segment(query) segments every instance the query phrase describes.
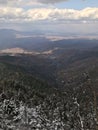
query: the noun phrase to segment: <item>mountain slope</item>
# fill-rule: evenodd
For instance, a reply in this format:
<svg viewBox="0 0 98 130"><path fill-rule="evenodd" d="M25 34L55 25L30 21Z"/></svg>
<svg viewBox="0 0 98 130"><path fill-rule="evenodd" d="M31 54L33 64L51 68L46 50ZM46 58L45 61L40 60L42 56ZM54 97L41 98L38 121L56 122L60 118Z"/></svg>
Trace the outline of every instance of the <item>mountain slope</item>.
<svg viewBox="0 0 98 130"><path fill-rule="evenodd" d="M97 116L98 114L97 110L98 108L98 64L98 41L96 40L77 39L67 40L61 40L57 41L47 42L47 40L39 45L35 45L35 43L30 43L33 40L28 38L25 42L26 37L21 39L16 43L3 50L7 52L1 53L0 58L0 130L8 129L13 130L19 129L18 130L26 129L35 130L33 129L44 130L55 130L53 129L62 130L69 130L73 129L78 130L98 130L96 129L98 122ZM24 47L26 52L32 52L35 51L40 53L34 55L31 53L30 54L24 53ZM14 54L15 51L17 51L16 46L21 48L17 53ZM28 46L26 42L30 40L29 45ZM12 46L16 47L13 50ZM23 53L18 52L20 51Z"/></svg>

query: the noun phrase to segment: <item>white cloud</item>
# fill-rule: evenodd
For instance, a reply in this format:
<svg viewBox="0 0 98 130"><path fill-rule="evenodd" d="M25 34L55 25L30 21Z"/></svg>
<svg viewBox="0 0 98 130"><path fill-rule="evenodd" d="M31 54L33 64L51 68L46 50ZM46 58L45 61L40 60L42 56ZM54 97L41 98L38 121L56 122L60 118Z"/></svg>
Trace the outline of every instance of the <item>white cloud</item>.
<svg viewBox="0 0 98 130"><path fill-rule="evenodd" d="M3 7L0 7L0 22L8 22L6 23L11 22L15 23L19 22L17 23L24 22L48 22L52 23L53 22L60 23L71 22L71 23L75 21L76 22L84 22L85 20L85 24L87 22L93 22L98 21L98 8L86 8L82 10L66 9L56 9L50 8L50 9L45 8L33 9L25 10L22 8Z"/></svg>
<svg viewBox="0 0 98 130"><path fill-rule="evenodd" d="M55 8L56 4L55 7L53 4L60 2L70 1L68 0L0 0L0 28L6 28L22 29L26 29L30 30L32 29L42 30L46 30L47 32L51 30L51 32L55 32L59 31L61 33L67 31L72 31L74 32L79 30L83 32L83 33L87 31L88 32L93 31L91 30L98 32L97 26L98 24L98 8L86 8L81 10L69 9L61 9ZM36 7L38 8L35 8Z"/></svg>

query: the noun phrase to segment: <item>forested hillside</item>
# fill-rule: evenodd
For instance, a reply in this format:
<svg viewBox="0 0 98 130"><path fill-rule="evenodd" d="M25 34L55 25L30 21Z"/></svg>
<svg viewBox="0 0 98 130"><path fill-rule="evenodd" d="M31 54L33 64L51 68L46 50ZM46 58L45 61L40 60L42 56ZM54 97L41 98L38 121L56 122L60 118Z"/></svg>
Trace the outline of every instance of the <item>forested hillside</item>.
<svg viewBox="0 0 98 130"><path fill-rule="evenodd" d="M43 56L33 56L28 55L24 56L25 55L17 56L10 56L6 55L0 57L0 112L0 128L3 130L14 130L18 129L20 130L24 129L24 130L28 129L32 130L36 129L41 130L55 130L53 129L62 130L69 130L73 129L78 130L97 130L97 92L97 68L88 69L88 67L81 70L78 66L74 68L76 61L81 62L81 54L77 61L77 55L75 61L69 62L69 68L68 66L64 68L64 64L59 64L61 66L55 66L57 62L61 61L63 57L56 60L50 60ZM52 77L49 80L49 76ZM97 66L97 61L96 64Z"/></svg>

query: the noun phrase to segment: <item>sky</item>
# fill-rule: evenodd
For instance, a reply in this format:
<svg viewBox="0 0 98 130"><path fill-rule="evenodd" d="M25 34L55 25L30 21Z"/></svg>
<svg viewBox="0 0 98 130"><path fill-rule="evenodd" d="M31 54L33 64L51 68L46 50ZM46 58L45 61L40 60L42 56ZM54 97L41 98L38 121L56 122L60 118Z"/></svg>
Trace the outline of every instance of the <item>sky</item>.
<svg viewBox="0 0 98 130"><path fill-rule="evenodd" d="M76 34L90 34L88 33L94 34L98 34L98 0L0 0L0 28L8 28L17 30L28 31L36 31L52 34L65 34L69 33Z"/></svg>

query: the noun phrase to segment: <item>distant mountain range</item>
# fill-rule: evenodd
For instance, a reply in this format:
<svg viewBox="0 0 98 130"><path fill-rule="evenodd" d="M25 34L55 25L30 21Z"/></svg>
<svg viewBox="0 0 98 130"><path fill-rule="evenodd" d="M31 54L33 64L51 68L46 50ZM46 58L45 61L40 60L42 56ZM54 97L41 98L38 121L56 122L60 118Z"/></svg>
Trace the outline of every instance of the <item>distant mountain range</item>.
<svg viewBox="0 0 98 130"><path fill-rule="evenodd" d="M22 32L14 30L6 29L1 29L0 32L0 50L8 49L13 48L19 48L29 51L38 51L40 52L50 50L55 48L53 47L60 47L61 45L61 49L63 45L63 47L70 46L70 43L74 45L75 44L79 45L78 46L78 47L81 46L82 44L82 48L84 45L85 47L87 46L91 47L92 46L96 46L97 42L97 35L95 36L92 35L84 36L66 35L61 36L55 35L57 36L51 35L53 36L49 35L37 35L32 32ZM79 44L79 43L83 43L80 45Z"/></svg>
<svg viewBox="0 0 98 130"><path fill-rule="evenodd" d="M55 129L69 130L73 129L77 130L81 129L90 130L95 130L98 123L97 117L98 99L98 38L93 38L95 39L84 37L68 37L39 35L35 35L31 33L15 31L13 30L0 30L0 127L2 130L7 129L15 130L19 128L19 130L24 129L34 129L38 128L40 123L40 129L50 130Z"/></svg>

